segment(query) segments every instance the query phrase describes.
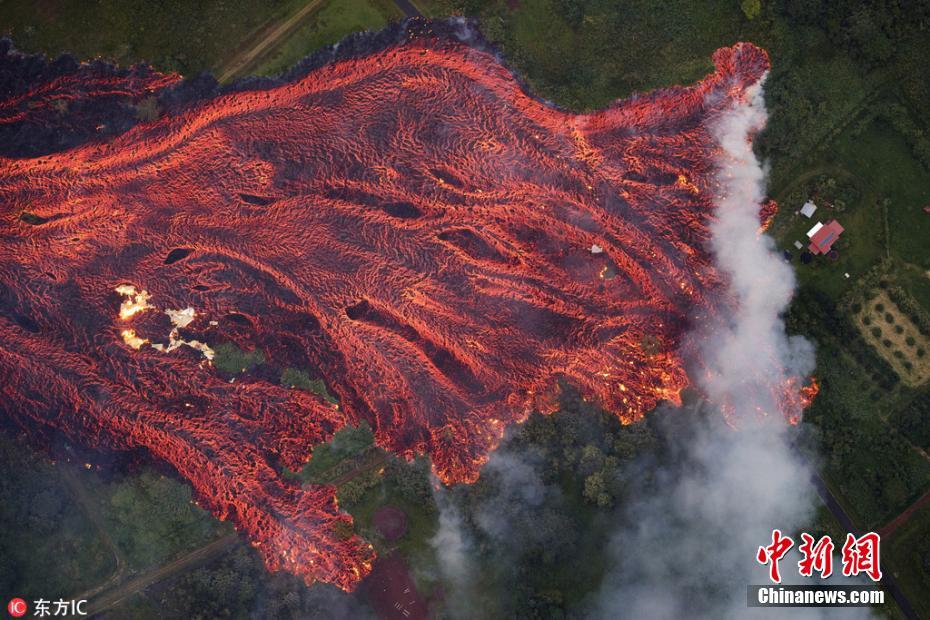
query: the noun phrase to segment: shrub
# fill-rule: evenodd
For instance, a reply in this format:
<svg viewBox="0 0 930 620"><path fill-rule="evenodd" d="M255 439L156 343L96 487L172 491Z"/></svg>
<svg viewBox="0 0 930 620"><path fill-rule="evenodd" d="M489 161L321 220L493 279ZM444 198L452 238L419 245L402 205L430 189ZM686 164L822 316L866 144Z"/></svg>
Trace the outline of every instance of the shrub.
<svg viewBox="0 0 930 620"><path fill-rule="evenodd" d="M905 340L906 344L909 346L913 347L915 344L915 338L912 336L908 336Z"/></svg>
<svg viewBox="0 0 930 620"><path fill-rule="evenodd" d="M882 331L878 326L871 328L871 332L874 337L879 337L882 335Z"/></svg>
<svg viewBox="0 0 930 620"><path fill-rule="evenodd" d="M904 356L902 351L900 350L895 350L893 353L894 357L898 359L903 359Z"/></svg>
<svg viewBox="0 0 930 620"><path fill-rule="evenodd" d="M871 325L872 321L871 316L870 316L866 315L868 316L863 317L863 322L865 326Z"/></svg>
<svg viewBox="0 0 930 620"><path fill-rule="evenodd" d="M887 312L884 316L886 322L890 324L894 323L894 318L892 314Z"/></svg>
<svg viewBox="0 0 930 620"><path fill-rule="evenodd" d="M895 333L900 334L902 334L904 330L904 328L900 325L896 325L894 329Z"/></svg>
<svg viewBox="0 0 930 620"><path fill-rule="evenodd" d="M913 364L909 361L905 361L904 360L903 365L907 371L911 371L913 368Z"/></svg>
<svg viewBox="0 0 930 620"><path fill-rule="evenodd" d="M215 367L220 370L227 373L232 374L249 371L262 364L265 360L263 352L258 349L248 352L244 351L232 343L222 343L214 347L215 353L213 362Z"/></svg>
<svg viewBox="0 0 930 620"><path fill-rule="evenodd" d="M916 353L918 357L922 357L925 355L925 351L924 349L919 347L916 352Z"/></svg>
<svg viewBox="0 0 930 620"><path fill-rule="evenodd" d="M884 339L882 343L886 348L890 348L892 344L892 343L890 340L886 339Z"/></svg>
<svg viewBox="0 0 930 620"><path fill-rule="evenodd" d="M851 308L854 313L857 314L862 311L862 304L858 302L856 302L852 304Z"/></svg>
<svg viewBox="0 0 930 620"><path fill-rule="evenodd" d="M881 303L877 303L875 306L875 310L880 313L883 312L884 312L885 309L883 304Z"/></svg>

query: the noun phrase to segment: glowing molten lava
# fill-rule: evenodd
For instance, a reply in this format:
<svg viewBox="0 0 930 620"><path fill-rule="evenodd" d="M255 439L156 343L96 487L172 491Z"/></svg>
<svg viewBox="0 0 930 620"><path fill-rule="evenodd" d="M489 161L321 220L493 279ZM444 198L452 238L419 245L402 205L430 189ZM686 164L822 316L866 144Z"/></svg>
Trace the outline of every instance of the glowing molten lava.
<svg viewBox="0 0 930 620"><path fill-rule="evenodd" d="M407 32L405 39L322 66L298 79L262 90L232 92L195 102L119 135L43 156L0 159L0 374L4 409L25 424L45 423L89 445L120 449L142 448L176 468L214 515L231 518L261 552L267 564L349 589L369 571L373 551L360 537L345 537L332 486L300 486L281 477L282 465L298 470L314 448L346 424L371 423L378 444L399 455L427 454L444 482L473 481L507 425L524 419L534 408L550 412L560 378L628 422L665 400L676 401L687 380L677 351L687 316L697 308L712 308L720 287L705 247L712 210L715 144L708 126L769 68L765 52L745 43L715 53L716 72L693 87L668 89L618 102L607 110L581 116L558 110L527 95L494 55L447 37ZM206 352L226 341L264 350L268 366L307 369L323 378L340 400L339 408L311 393L282 387L272 376L230 381L213 367ZM0 125L22 122L41 93L80 98L76 82L37 85L31 95L0 105ZM140 96L175 80L108 76L107 88Z"/></svg>

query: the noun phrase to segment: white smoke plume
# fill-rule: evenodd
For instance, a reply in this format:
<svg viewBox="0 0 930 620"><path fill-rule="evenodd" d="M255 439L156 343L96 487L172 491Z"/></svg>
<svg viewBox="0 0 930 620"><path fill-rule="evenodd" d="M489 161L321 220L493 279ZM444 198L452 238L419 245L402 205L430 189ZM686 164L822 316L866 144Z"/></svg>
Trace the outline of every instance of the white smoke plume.
<svg viewBox="0 0 930 620"><path fill-rule="evenodd" d="M810 523L816 503L809 481L810 472L790 448L795 428L785 423L783 388L788 377L806 377L814 368L813 345L799 337L787 337L782 318L796 286L791 268L777 255L772 238L758 233L760 205L765 196L765 174L752 149L751 137L765 125L766 115L761 82L747 92L745 100L717 120L714 130L721 147L716 220L712 226L712 241L716 264L734 301L730 310L694 330L701 360L699 371L691 373L708 400L702 407L706 415L686 411L670 412L686 428L677 430L687 438L677 446L676 465L656 472L655 484L626 510L625 523L611 544L616 566L605 579L588 615L599 618L670 618L693 617L723 618L780 617L788 610L748 608L746 585L768 583L767 568L755 562L757 548L770 543L773 528L789 533ZM784 583L798 582L796 547L780 563ZM790 609L792 617L821 617L838 612L849 618L850 609ZM730 425L721 413L727 409Z"/></svg>
<svg viewBox="0 0 930 620"><path fill-rule="evenodd" d="M460 617L459 610L468 609L467 600L475 583L475 551L473 542L464 525L460 511L449 495L450 491L442 487L435 478L433 481L434 497L439 513L438 531L429 542L435 551L438 569L446 588L447 608L452 619Z"/></svg>

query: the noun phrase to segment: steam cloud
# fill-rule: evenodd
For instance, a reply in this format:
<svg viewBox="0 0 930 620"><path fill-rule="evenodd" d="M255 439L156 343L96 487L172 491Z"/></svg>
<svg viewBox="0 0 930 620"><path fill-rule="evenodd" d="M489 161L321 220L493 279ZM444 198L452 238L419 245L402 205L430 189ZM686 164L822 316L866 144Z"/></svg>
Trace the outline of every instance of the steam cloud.
<svg viewBox="0 0 930 620"><path fill-rule="evenodd" d="M702 416L679 412L685 428L676 430L687 438L671 446L679 452L657 475L651 492L632 495L639 499L627 509L625 524L611 543L617 566L606 578L589 614L596 618L770 617L778 611L747 607L745 585L768 583L767 568L755 562L756 549L770 541L774 527L789 533L809 523L815 506L807 468L790 448L794 429L777 414L786 404L778 397L787 377L806 377L814 368L813 346L801 337L787 337L781 315L788 306L795 284L791 268L777 255L772 238L757 233L759 207L765 195L765 174L752 149L751 137L764 126L767 117L762 92L762 80L748 92L745 101L719 119L715 131L721 147L717 220L712 226L713 249L717 265L735 301L730 310L694 332L701 360L701 372L691 373L707 397ZM801 582L791 553L781 562L783 583ZM791 610L795 617L823 617L840 611L847 618L852 610L825 609ZM728 408L732 428L720 411Z"/></svg>

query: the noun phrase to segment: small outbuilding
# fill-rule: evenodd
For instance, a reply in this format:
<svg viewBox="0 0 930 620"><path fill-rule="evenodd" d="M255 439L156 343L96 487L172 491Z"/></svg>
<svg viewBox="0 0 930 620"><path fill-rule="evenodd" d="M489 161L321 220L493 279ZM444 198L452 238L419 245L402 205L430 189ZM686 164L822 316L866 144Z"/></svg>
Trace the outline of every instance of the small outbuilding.
<svg viewBox="0 0 930 620"><path fill-rule="evenodd" d="M800 213L806 217L810 219L816 211L817 207L812 201L808 200L800 209Z"/></svg>

